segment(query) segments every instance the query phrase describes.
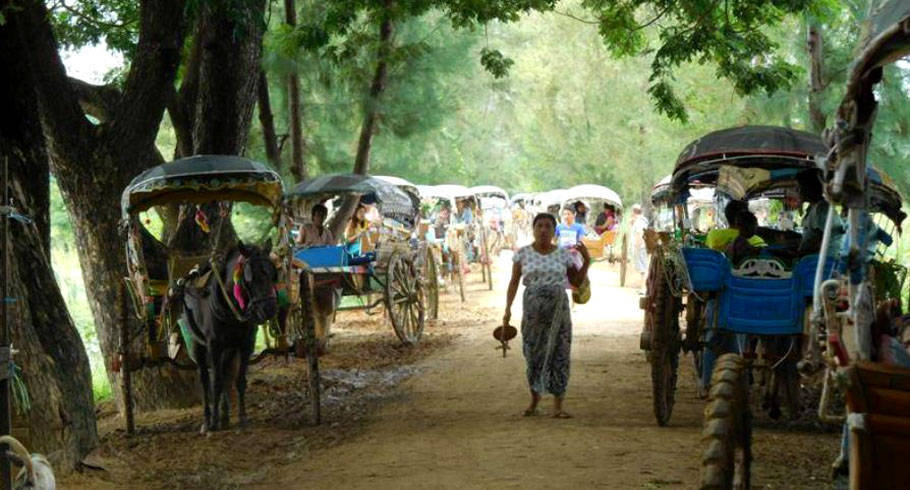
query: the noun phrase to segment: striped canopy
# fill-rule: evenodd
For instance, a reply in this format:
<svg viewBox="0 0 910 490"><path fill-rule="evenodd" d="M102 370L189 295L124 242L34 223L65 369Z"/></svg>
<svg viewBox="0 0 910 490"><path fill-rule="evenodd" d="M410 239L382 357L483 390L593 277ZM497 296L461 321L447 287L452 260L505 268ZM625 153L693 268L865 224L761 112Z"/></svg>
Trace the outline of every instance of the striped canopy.
<svg viewBox="0 0 910 490"><path fill-rule="evenodd" d="M151 168L136 176L121 194L121 210L124 217L144 211L154 206L169 204L201 204L217 201L239 201L276 208L280 205L283 188L282 180L277 173L264 164L241 157L230 155L199 155L180 159Z"/></svg>

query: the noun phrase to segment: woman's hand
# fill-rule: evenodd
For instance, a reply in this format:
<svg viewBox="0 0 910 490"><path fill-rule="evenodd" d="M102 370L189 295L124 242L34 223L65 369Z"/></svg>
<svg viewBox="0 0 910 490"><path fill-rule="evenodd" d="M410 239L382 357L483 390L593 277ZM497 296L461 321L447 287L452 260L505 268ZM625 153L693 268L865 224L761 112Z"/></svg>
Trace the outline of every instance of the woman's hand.
<svg viewBox="0 0 910 490"><path fill-rule="evenodd" d="M510 324L511 312L507 309L504 314L503 318L503 322L502 325L505 326Z"/></svg>
<svg viewBox="0 0 910 490"><path fill-rule="evenodd" d="M582 242L578 242L575 246L576 250L578 250L582 257L585 263L590 263L590 256L589 252L586 247Z"/></svg>

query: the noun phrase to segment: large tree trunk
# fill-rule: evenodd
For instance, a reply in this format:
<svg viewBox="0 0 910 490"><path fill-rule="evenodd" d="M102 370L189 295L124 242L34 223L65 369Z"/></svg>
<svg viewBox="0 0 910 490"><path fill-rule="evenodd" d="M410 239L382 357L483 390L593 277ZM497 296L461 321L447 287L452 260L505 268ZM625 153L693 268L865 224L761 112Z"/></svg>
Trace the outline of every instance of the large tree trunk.
<svg viewBox="0 0 910 490"><path fill-rule="evenodd" d="M260 68L265 0L254 0L242 2L205 2L200 24L196 33L197 41L202 44L202 53L198 75L198 91L195 103L195 117L193 123L193 148L195 154L212 154L243 155L256 101L256 90Z"/></svg>
<svg viewBox="0 0 910 490"><path fill-rule="evenodd" d="M109 112L109 119L96 126L89 123L63 67L44 3L32 0L12 15L21 16L24 36L21 44L8 49L27 60L34 79L40 116L54 171L74 227L89 303L116 401L122 401L118 375L110 368L120 340L119 289L126 271L124 237L120 228L120 193L136 173L163 161L153 145L176 71L183 42L184 4L179 0L147 0L140 6L140 33L138 47L122 93ZM132 378L136 407L140 409L191 405L199 400L197 382L190 373L181 373L168 367L137 372ZM131 348L136 353L146 352L142 336L137 336ZM135 331L141 327L133 323L130 330Z"/></svg>
<svg viewBox="0 0 910 490"><path fill-rule="evenodd" d="M280 170L282 165L279 146L274 123L274 118L271 105L268 81L265 71L261 70L259 76L259 80L257 89L258 101L258 113L263 135L264 144L267 158L270 163L276 170Z"/></svg>
<svg viewBox="0 0 910 490"><path fill-rule="evenodd" d="M304 145L300 109L300 88L299 77L295 70L288 76L289 110L289 129L292 149L291 172L297 182L307 179L307 172L304 160ZM296 0L285 0L286 22L292 29L297 23Z"/></svg>
<svg viewBox="0 0 910 490"><path fill-rule="evenodd" d="M14 434L32 451L48 454L58 471L68 472L97 444L97 440L90 369L84 345L68 313L51 268L49 256L49 164L38 113L37 100L24 58L13 52L13 48L23 43L20 16L12 15L5 24L0 24L0 63L17 76L0 78L0 105L6 109L0 113L0 157L9 164L10 194L16 207L34 221L30 225L14 222L10 226L11 259L8 279L16 302L9 304L12 344L18 351L13 360L21 369L31 406L27 412L20 402L15 401ZM23 433L15 428L27 429Z"/></svg>
<svg viewBox="0 0 910 490"><path fill-rule="evenodd" d="M807 43L810 67L809 68L809 88L808 107L812 132L819 134L825 129L826 121L826 116L822 106L822 98L824 90L824 83L822 78L823 68L822 37L818 23L810 19L807 34Z"/></svg>
<svg viewBox="0 0 910 490"><path fill-rule="evenodd" d="M380 100L386 84L388 67L388 61L392 48L393 23L391 17L391 9L394 2L385 0L383 14L379 27L379 40L377 50L377 62L370 88L368 95L364 102L363 112L364 116L359 137L355 159L353 173L358 174L367 174L369 169L371 146L377 127L380 114ZM346 224L352 215L357 204L357 199L346 198L338 211L329 225L334 236L340 236Z"/></svg>

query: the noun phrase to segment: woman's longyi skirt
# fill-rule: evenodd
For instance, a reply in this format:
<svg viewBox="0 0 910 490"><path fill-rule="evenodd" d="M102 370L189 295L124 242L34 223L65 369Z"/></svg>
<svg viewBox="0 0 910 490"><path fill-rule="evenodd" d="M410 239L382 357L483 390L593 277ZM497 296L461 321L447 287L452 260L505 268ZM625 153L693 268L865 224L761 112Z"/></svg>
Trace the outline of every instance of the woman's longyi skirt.
<svg viewBox="0 0 910 490"><path fill-rule="evenodd" d="M521 328L523 343L523 352L527 365L527 376L530 389L537 393L549 393L560 397L564 395L568 382L570 369L571 321L568 297L563 286L552 285L526 287L523 298L523 314Z"/></svg>

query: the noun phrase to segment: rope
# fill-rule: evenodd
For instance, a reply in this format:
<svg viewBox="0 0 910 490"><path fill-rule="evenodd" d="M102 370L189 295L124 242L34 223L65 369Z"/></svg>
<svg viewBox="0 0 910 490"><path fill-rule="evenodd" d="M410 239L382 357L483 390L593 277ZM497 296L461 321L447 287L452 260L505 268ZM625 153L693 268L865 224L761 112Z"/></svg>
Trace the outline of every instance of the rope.
<svg viewBox="0 0 910 490"><path fill-rule="evenodd" d="M242 315L237 309L228 292L226 285L221 277L220 272L214 257L210 259L210 263L213 269L212 275L216 278L217 283L222 294L223 298L228 305L237 322L244 322L248 319Z"/></svg>

